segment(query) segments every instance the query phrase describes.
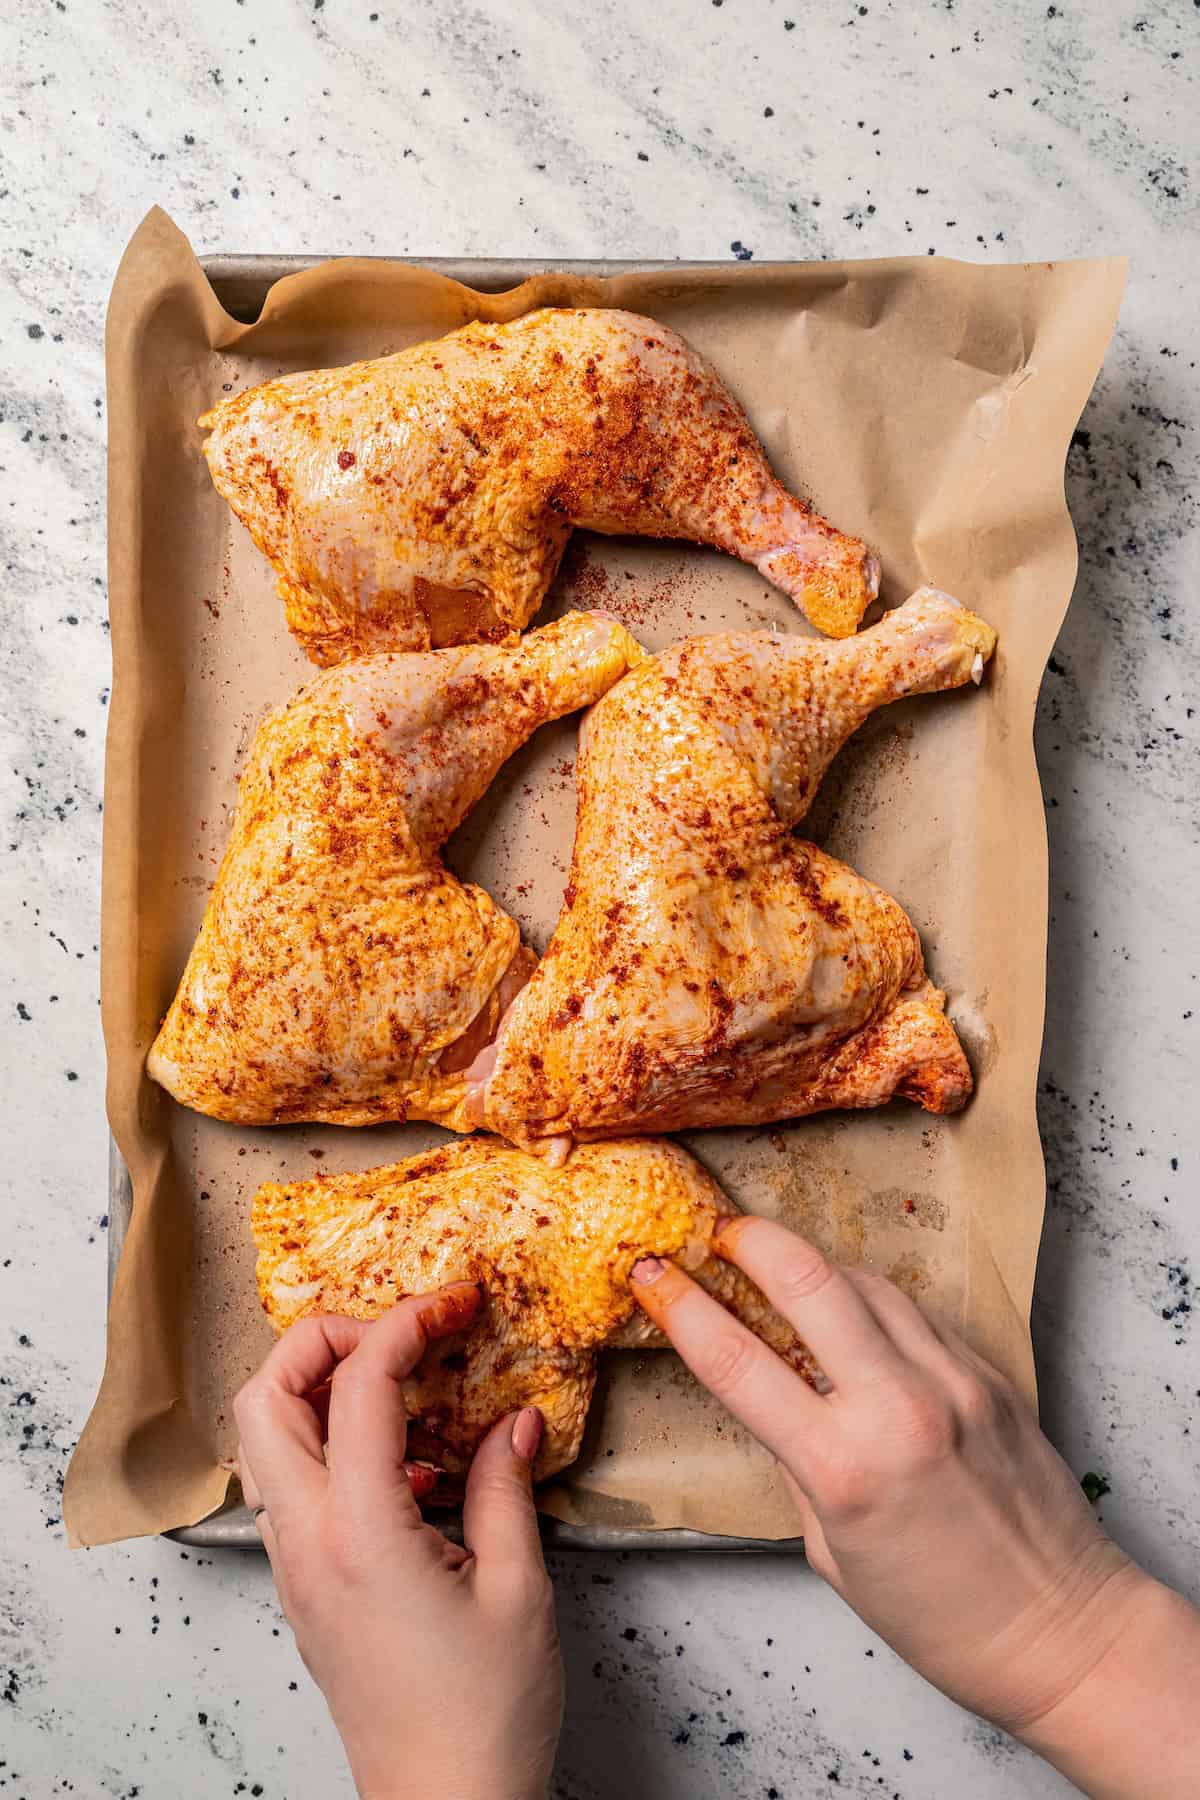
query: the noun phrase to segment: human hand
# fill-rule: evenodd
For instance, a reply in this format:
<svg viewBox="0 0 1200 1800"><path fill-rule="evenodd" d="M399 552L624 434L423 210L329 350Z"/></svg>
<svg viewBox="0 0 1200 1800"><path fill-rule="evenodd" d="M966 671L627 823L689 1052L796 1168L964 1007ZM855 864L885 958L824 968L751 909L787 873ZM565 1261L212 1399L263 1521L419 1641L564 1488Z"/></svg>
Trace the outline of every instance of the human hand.
<svg viewBox="0 0 1200 1800"><path fill-rule="evenodd" d="M634 1268L634 1293L700 1380L778 1457L796 1502L809 1562L905 1660L959 1702L1027 1740L1096 1795L1147 1796L1183 1791L1164 1784L1196 1766L1197 1736L1191 1705L1200 1672L1200 1617L1183 1601L1144 1574L1102 1532L1075 1481L1012 1386L950 1331L929 1321L889 1280L860 1270L839 1268L779 1224L743 1215L723 1222L713 1248L744 1271L809 1346L830 1386L819 1394L679 1269L651 1258ZM1162 1786L1146 1773L1148 1732L1167 1772Z"/></svg>
<svg viewBox="0 0 1200 1800"><path fill-rule="evenodd" d="M469 1325L479 1305L479 1290L464 1282L400 1304L371 1325L332 1315L307 1317L285 1334L235 1400L242 1489L257 1518L282 1603L302 1656L325 1695L363 1800L544 1800L562 1719L563 1681L551 1587L545 1570L531 1491L531 1469L543 1426L535 1407L501 1421L480 1447L467 1479L463 1550L423 1521L404 1460L406 1422L400 1383L419 1362L427 1343ZM322 1416L328 1391L327 1451Z"/></svg>

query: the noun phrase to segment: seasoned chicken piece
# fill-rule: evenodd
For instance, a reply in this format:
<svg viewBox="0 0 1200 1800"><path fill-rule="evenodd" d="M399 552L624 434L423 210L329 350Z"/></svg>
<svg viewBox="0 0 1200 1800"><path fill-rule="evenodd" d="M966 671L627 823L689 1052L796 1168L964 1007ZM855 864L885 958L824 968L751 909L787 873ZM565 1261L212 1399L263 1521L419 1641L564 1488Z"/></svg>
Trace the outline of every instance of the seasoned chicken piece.
<svg viewBox="0 0 1200 1800"><path fill-rule="evenodd" d="M580 735L576 840L563 913L544 959L471 1072L470 1115L515 1142L562 1154L568 1141L682 1128L767 1122L833 1107L875 1106L900 1093L939 1113L962 1106L971 1088L971 1074L938 992L926 978L918 935L897 901L793 833L836 750L875 707L904 695L955 687L980 674L996 640L989 626L937 590L923 589L869 630L839 645L759 633L698 637L676 645L631 673L593 710Z"/></svg>
<svg viewBox="0 0 1200 1800"><path fill-rule="evenodd" d="M276 1331L315 1311L371 1320L406 1296L462 1279L479 1283L487 1305L467 1334L433 1345L404 1390L411 1420L408 1454L461 1478L480 1439L497 1419L513 1409L536 1403L546 1416L546 1431L534 1473L541 1480L577 1457L601 1349L664 1344L632 1299L628 1278L635 1261L650 1254L676 1261L810 1379L815 1372L808 1353L747 1277L709 1251L716 1219L734 1209L713 1180L685 1151L667 1141L639 1140L578 1147L562 1168L493 1140L476 1137L387 1167L259 1188L252 1213L260 1297Z"/></svg>
<svg viewBox="0 0 1200 1800"><path fill-rule="evenodd" d="M878 566L861 542L844 536L776 482L744 413L712 369L675 333L652 320L618 310L550 308L501 325L477 323L383 359L276 379L225 401L199 420L211 432L204 449L215 484L276 570L289 624L312 660L327 665L367 651L416 648L500 636L529 622L551 583L573 525L601 532L692 539L749 561L791 597L820 629L838 636L853 632L878 586Z"/></svg>
<svg viewBox="0 0 1200 1800"><path fill-rule="evenodd" d="M543 723L590 704L643 654L622 626L598 614L574 613L520 641L427 653L378 655L320 675L261 723L243 776L232 831L195 947L147 1064L149 1073L184 1104L221 1119L251 1124L304 1120L356 1125L412 1117L463 1129L464 1072L534 964L515 923L478 887L460 883L441 861L440 849L505 761Z"/></svg>

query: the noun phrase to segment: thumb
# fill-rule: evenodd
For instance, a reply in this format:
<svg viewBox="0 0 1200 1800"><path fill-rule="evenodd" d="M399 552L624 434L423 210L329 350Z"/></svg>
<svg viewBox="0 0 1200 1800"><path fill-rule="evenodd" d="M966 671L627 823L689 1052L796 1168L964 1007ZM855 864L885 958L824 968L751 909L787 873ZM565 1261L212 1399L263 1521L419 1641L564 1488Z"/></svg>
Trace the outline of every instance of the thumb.
<svg viewBox="0 0 1200 1800"><path fill-rule="evenodd" d="M532 1468L543 1435L544 1419L538 1407L528 1407L501 1420L487 1435L475 1456L467 1479L463 1516L464 1540L483 1572L544 1570L538 1522L532 1494Z"/></svg>
<svg viewBox="0 0 1200 1800"><path fill-rule="evenodd" d="M805 1559L812 1570L828 1583L842 1598L846 1597L834 1555L831 1551L822 1526L809 1499L791 1473L784 1467L783 1472L784 1483L798 1512L799 1535L803 1538Z"/></svg>

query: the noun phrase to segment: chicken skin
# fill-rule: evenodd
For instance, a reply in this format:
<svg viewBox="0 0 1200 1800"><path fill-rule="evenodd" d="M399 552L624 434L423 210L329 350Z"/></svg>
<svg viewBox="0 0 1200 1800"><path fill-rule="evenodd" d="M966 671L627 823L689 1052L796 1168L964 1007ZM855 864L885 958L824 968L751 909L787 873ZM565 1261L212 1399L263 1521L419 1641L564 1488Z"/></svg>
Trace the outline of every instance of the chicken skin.
<svg viewBox="0 0 1200 1800"><path fill-rule="evenodd" d="M633 671L592 711L580 734L576 839L564 909L545 957L471 1072L470 1116L516 1143L562 1155L570 1141L697 1127L762 1123L836 1107L871 1107L903 1094L936 1113L956 1110L971 1092L971 1073L938 991L926 978L918 934L896 900L794 833L837 749L874 708L902 696L954 687L979 676L995 642L992 629L948 597L927 587L858 637L836 644L758 633L701 637L681 642Z"/></svg>
<svg viewBox="0 0 1200 1800"><path fill-rule="evenodd" d="M609 533L688 539L715 546L754 565L793 599L819 629L836 636L852 633L878 587L878 564L861 542L841 534L775 479L744 413L712 369L676 333L652 320L616 309L545 309L500 326L478 322L383 359L276 379L223 402L199 421L210 433L204 448L214 483L275 568L290 627L312 660L326 666L353 655L501 637L531 620L552 580L573 526Z"/></svg>
<svg viewBox="0 0 1200 1800"><path fill-rule="evenodd" d="M323 673L262 721L242 777L232 831L200 931L175 998L148 1057L147 1071L182 1103L217 1118L249 1125L312 1120L351 1125L419 1117L464 1130L465 1071L534 964L516 923L477 886L460 883L441 861L440 847L487 788L501 765L541 724L592 703L643 654L623 627L599 614L575 613L521 640L417 654L382 654Z"/></svg>
<svg viewBox="0 0 1200 1800"><path fill-rule="evenodd" d="M600 1350L664 1344L632 1298L628 1274L641 1256L656 1255L678 1263L811 1380L815 1372L809 1353L745 1275L710 1251L716 1219L734 1209L711 1177L677 1144L647 1139L577 1147L563 1168L492 1139L472 1138L384 1168L260 1187L252 1211L260 1299L277 1332L311 1312L338 1313L369 1321L407 1296L463 1279L480 1284L486 1305L466 1335L433 1345L404 1390L410 1425L408 1453L460 1479L486 1430L510 1410L536 1403L547 1424L534 1475L545 1479L578 1456Z"/></svg>

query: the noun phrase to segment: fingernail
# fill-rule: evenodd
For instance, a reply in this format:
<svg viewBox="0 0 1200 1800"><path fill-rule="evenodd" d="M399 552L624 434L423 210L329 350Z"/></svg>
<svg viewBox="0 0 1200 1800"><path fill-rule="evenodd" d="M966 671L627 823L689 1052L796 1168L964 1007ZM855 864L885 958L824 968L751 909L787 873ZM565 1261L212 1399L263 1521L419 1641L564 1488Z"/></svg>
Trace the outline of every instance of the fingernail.
<svg viewBox="0 0 1200 1800"><path fill-rule="evenodd" d="M443 1296L450 1297L462 1302L477 1304L480 1296L480 1290L477 1283L468 1281L457 1281L445 1285L437 1291Z"/></svg>
<svg viewBox="0 0 1200 1800"><path fill-rule="evenodd" d="M738 1227L743 1223L747 1215L741 1214L719 1215L714 1224L712 1246L718 1255L727 1256L732 1252Z"/></svg>
<svg viewBox="0 0 1200 1800"><path fill-rule="evenodd" d="M466 1323L473 1318L479 1307L481 1297L479 1287L473 1283L460 1282L447 1285L432 1295L425 1317L426 1328L443 1331L450 1331Z"/></svg>
<svg viewBox="0 0 1200 1800"><path fill-rule="evenodd" d="M544 1418L538 1406L524 1408L513 1421L511 1436L512 1449L517 1456L531 1464L535 1459L544 1434Z"/></svg>
<svg viewBox="0 0 1200 1800"><path fill-rule="evenodd" d="M419 1501L429 1496L437 1486L441 1471L436 1467L427 1463L406 1461L405 1468L414 1497Z"/></svg>
<svg viewBox="0 0 1200 1800"><path fill-rule="evenodd" d="M666 1262L659 1257L649 1256L637 1261L631 1271L631 1280L640 1285L650 1285L658 1281L667 1268Z"/></svg>

